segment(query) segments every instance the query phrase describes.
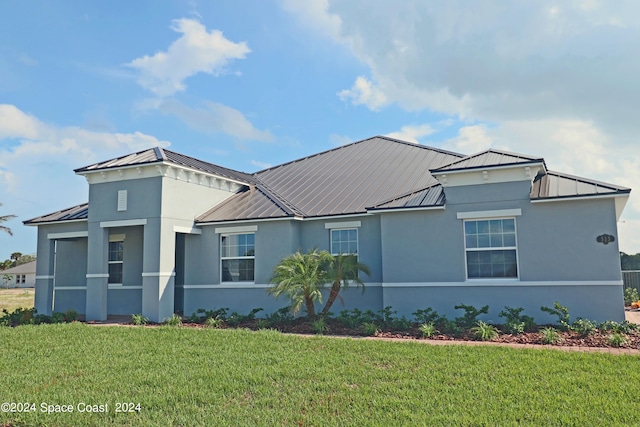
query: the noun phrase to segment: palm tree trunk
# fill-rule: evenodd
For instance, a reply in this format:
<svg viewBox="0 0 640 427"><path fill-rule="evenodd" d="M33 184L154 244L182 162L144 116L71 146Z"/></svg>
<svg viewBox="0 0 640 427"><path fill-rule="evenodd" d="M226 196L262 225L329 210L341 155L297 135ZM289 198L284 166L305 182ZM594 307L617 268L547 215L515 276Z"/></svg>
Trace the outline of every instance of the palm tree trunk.
<svg viewBox="0 0 640 427"><path fill-rule="evenodd" d="M330 294L324 307L320 314L321 316L325 316L328 312L330 308L337 298L341 287L341 283L339 282L334 282L331 288Z"/></svg>
<svg viewBox="0 0 640 427"><path fill-rule="evenodd" d="M305 301L307 312L307 316L309 321L311 321L315 320L315 310L314 303L310 296L306 295L305 296Z"/></svg>

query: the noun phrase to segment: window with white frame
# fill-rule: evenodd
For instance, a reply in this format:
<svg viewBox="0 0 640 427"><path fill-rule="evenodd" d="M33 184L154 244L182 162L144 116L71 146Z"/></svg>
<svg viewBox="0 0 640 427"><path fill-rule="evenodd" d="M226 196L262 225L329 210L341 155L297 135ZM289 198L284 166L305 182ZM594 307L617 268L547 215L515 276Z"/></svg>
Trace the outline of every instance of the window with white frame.
<svg viewBox="0 0 640 427"><path fill-rule="evenodd" d="M333 255L346 254L358 256L358 230L355 228L348 228L346 229L331 229L330 239L331 253Z"/></svg>
<svg viewBox="0 0 640 427"><path fill-rule="evenodd" d="M255 275L255 233L239 233L235 234L221 234L221 282L253 282Z"/></svg>
<svg viewBox="0 0 640 427"><path fill-rule="evenodd" d="M467 274L467 279L500 278L517 278L518 274L515 218L494 218L496 219L464 220L465 247Z"/></svg>
<svg viewBox="0 0 640 427"><path fill-rule="evenodd" d="M108 262L108 284L123 284L123 240L119 240L117 241L109 241Z"/></svg>

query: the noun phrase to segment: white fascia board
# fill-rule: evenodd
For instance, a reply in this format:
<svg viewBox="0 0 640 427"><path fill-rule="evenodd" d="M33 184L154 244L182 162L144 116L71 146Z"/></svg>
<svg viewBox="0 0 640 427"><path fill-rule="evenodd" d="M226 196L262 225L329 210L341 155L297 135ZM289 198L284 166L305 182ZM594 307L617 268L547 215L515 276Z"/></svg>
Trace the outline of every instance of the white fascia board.
<svg viewBox="0 0 640 427"><path fill-rule="evenodd" d="M89 221L86 218L84 219L66 220L56 221L39 222L37 223L25 224L23 225L30 226L51 225L56 225L70 223L85 222Z"/></svg>
<svg viewBox="0 0 640 427"><path fill-rule="evenodd" d="M131 226L147 225L147 218L141 219L122 220L110 221L105 221L99 223L101 228L124 227Z"/></svg>
<svg viewBox="0 0 640 427"><path fill-rule="evenodd" d="M508 286L515 287L533 287L574 286L623 286L623 281L614 280L612 281L525 281L509 279L502 280L497 279L493 280L484 280L478 281L472 280L461 282L414 282L392 283L383 283L382 288L409 288L432 287L504 287Z"/></svg>
<svg viewBox="0 0 640 427"><path fill-rule="evenodd" d="M236 233L255 232L259 229L257 225L248 225L246 226L223 227L219 227L215 228L215 234Z"/></svg>
<svg viewBox="0 0 640 427"><path fill-rule="evenodd" d="M403 212L422 211L441 210L445 210L446 208L443 204L443 206L416 207L398 208L390 208L370 209L366 211L375 214L379 214L387 212Z"/></svg>
<svg viewBox="0 0 640 427"><path fill-rule="evenodd" d="M67 239L80 238L84 237L88 237L88 231L79 231L75 232L71 232L53 233L48 233L46 238L50 240Z"/></svg>
<svg viewBox="0 0 640 427"><path fill-rule="evenodd" d="M598 199L605 199L609 198L614 199L616 216L616 221L619 221L622 213L630 195L629 193L618 194L617 192L613 194L603 194L587 196L578 196L560 197L540 199L532 199L530 203L564 202L563 201L571 202L569 201L580 201Z"/></svg>
<svg viewBox="0 0 640 427"><path fill-rule="evenodd" d="M200 235L202 234L202 230L198 228L194 227L174 226L173 231L177 233L190 234L195 234Z"/></svg>
<svg viewBox="0 0 640 427"><path fill-rule="evenodd" d="M490 171L490 170L513 169L527 168L538 167L542 167L545 171L543 162L526 162L522 163L518 163L505 165L487 166L481 166L462 169L454 170L444 170L435 172L431 171L430 172L434 177L437 175L447 175L467 173L476 172L481 172L484 170ZM536 176L534 174L532 178Z"/></svg>
<svg viewBox="0 0 640 427"><path fill-rule="evenodd" d="M361 221L346 221L344 222L331 222L325 223L325 229L332 229L353 228L357 228L361 227Z"/></svg>
<svg viewBox="0 0 640 427"><path fill-rule="evenodd" d="M472 219L491 218L506 217L521 216L522 214L521 209L505 209L501 210L476 211L464 212L457 212L457 219Z"/></svg>

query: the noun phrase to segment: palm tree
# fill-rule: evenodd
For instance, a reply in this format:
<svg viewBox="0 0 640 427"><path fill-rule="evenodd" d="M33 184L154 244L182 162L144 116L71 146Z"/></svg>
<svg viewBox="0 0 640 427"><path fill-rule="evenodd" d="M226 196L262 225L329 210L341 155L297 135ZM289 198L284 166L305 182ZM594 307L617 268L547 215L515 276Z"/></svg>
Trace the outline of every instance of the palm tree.
<svg viewBox="0 0 640 427"><path fill-rule="evenodd" d="M5 216L0 216L0 223L2 223L12 219L15 218L15 215L3 215ZM12 230L8 227L0 225L0 230L1 230L7 233L12 236L13 235ZM1 202L0 205L1 206L2 206Z"/></svg>
<svg viewBox="0 0 640 427"><path fill-rule="evenodd" d="M330 308L337 298L342 299L339 293L342 288L348 288L351 283L362 286L364 291L364 283L359 277L358 273L362 272L370 276L370 270L368 266L362 263L358 262L356 255L350 255L341 254L334 256L328 272L328 276L331 282L331 289L325 306L319 315L324 316L328 313Z"/></svg>
<svg viewBox="0 0 640 427"><path fill-rule="evenodd" d="M334 260L330 252L313 249L305 253L297 252L284 258L275 268L271 281L275 286L268 289L268 293L277 297L284 293L289 296L292 302L291 310L294 314L299 311L303 304L306 306L308 320L315 321L315 301L322 302L321 290L329 280L329 265Z"/></svg>

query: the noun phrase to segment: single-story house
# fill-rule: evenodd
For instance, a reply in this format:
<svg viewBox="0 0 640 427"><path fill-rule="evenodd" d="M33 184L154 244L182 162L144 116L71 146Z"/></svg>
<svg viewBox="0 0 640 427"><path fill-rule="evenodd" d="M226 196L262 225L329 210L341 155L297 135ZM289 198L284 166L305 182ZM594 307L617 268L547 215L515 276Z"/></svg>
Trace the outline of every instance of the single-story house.
<svg viewBox="0 0 640 427"><path fill-rule="evenodd" d="M161 321L178 311L188 315L199 309L228 308L243 314L258 306L269 313L289 304L266 294L274 267L289 253L316 248L355 255L372 270L364 291L351 287L344 293L344 306L336 305L334 311L354 308L379 310L387 306L408 317L416 310L429 307L448 316L460 315L454 305L491 306L488 320L499 321L497 314L506 306L521 308L541 322L553 319L539 309L557 302L569 307L571 315L597 320L624 320L623 291L619 258L617 223L631 189L549 170L543 158L495 150L468 155L378 136L249 174L236 171L161 148L149 149L74 170L89 182L88 203L47 214L24 222L38 228L37 265L35 305L39 313L74 309L90 319L103 320L107 315L141 313L153 321Z"/></svg>
<svg viewBox="0 0 640 427"><path fill-rule="evenodd" d="M2 278L2 286L10 288L31 288L35 287L36 279L36 265L37 261L34 261L23 264L4 270L0 271Z"/></svg>

